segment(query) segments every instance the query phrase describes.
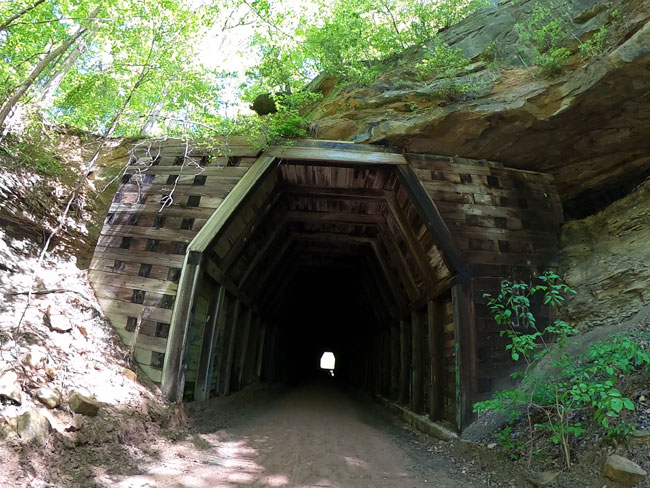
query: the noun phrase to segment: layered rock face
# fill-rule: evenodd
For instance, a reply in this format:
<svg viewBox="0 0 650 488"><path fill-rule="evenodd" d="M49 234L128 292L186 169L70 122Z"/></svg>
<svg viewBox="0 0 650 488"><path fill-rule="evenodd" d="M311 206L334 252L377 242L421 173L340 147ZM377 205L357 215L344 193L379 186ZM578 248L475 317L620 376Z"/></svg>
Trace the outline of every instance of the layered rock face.
<svg viewBox="0 0 650 488"><path fill-rule="evenodd" d="M439 96L441 89L448 80L414 81L413 68L417 53L403 61L368 88L347 90L325 99L314 112L317 137L328 139L342 139L368 143L386 143L409 151L495 160L516 168L554 173L568 217L583 217L621 197L637 182L650 175L650 67L650 15L646 1L571 0L565 2L539 1L556 8L556 15L570 18L573 23L574 49L602 26L611 24L612 16L624 11L623 20L617 22L617 44L607 53L585 64L577 53L566 72L558 78L544 78L536 68L524 67L516 25L523 23L537 2L532 0L514 2L507 0L477 12L441 35L451 46L461 48L467 58L477 61L490 42L495 41L501 51L497 55L509 68L494 68L478 61L458 75L453 82L469 84L473 89L469 96L456 100Z"/></svg>
<svg viewBox="0 0 650 488"><path fill-rule="evenodd" d="M613 204L603 211L587 218L566 223L562 231L562 249L561 260L567 281L577 290L577 294L569 303L568 312L570 321L583 330L598 325L619 323L640 311L645 306L650 305L650 178L629 195Z"/></svg>

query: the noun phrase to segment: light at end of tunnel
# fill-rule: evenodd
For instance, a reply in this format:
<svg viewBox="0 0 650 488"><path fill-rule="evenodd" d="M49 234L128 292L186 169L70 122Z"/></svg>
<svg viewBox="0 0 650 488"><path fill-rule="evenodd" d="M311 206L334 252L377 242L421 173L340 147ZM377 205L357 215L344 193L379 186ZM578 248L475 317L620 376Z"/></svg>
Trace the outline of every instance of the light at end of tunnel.
<svg viewBox="0 0 650 488"><path fill-rule="evenodd" d="M320 363L320 368L332 371L335 369L335 357L333 353L331 352L324 352L321 358Z"/></svg>

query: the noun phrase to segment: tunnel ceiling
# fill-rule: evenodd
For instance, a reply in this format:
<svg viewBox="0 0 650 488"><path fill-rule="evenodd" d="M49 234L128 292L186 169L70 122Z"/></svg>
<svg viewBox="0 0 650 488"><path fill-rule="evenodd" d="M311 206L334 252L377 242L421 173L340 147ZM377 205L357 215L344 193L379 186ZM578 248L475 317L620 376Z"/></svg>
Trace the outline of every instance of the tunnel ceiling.
<svg viewBox="0 0 650 488"><path fill-rule="evenodd" d="M397 318L404 316L412 306L423 303L447 284L451 277L434 237L415 208L393 167L355 168L282 160L250 194L244 204L214 238L208 252L207 272L220 282L224 282L246 302L255 304L265 314L281 314L291 296L286 291L295 277L309 272L315 275L337 269L341 276L353 276L360 281L359 300L365 304L376 304L375 313Z"/></svg>

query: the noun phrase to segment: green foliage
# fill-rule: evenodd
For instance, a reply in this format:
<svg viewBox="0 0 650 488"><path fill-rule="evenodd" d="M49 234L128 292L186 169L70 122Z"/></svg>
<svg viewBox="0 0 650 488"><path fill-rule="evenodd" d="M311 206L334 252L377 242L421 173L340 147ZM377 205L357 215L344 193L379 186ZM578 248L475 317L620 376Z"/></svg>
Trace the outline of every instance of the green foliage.
<svg viewBox="0 0 650 488"><path fill-rule="evenodd" d="M571 33L572 24L566 18L547 6L537 3L533 8L532 12L526 22L517 26L519 32L520 40L531 45L537 53L535 61L540 67L542 74L549 77L558 75L562 70L571 54L572 53L565 47Z"/></svg>
<svg viewBox="0 0 650 488"><path fill-rule="evenodd" d="M423 44L436 39L438 30L456 23L477 8L486 4L486 0L442 0L438 2L414 2L410 0L339 0L333 1L317 0L317 22L312 11L304 13L297 22L285 29L286 17L277 18L270 23L283 28L271 28L258 32L256 39L258 45L263 46L261 63L251 73L254 83L265 87L265 91L295 91L317 72L329 72L345 83L369 84L383 71L383 60L411 46Z"/></svg>
<svg viewBox="0 0 650 488"><path fill-rule="evenodd" d="M451 47L440 40L436 38L431 54L416 65L416 71L421 80L426 80L435 77L440 78L454 76L469 64L469 60L464 57L461 49Z"/></svg>
<svg viewBox="0 0 650 488"><path fill-rule="evenodd" d="M579 49L584 59L588 59L596 57L605 52L607 45L607 41L610 34L610 29L606 26L602 26L592 37L592 38L581 44Z"/></svg>
<svg viewBox="0 0 650 488"><path fill-rule="evenodd" d="M301 115L306 107L318 100L322 96L309 92L299 92L294 94L280 95L274 98L278 109L277 113L270 115L268 138L269 142L274 142L282 138L291 138L302 137L308 135L306 130L308 123L307 118Z"/></svg>
<svg viewBox="0 0 650 488"><path fill-rule="evenodd" d="M31 171L34 171L44 176L57 176L61 174L63 169L59 160L54 156L54 152L50 150L52 144L43 131L40 124L31 124L20 137L11 135L3 139L0 145L0 154L4 154L15 166L24 168Z"/></svg>
<svg viewBox="0 0 650 488"><path fill-rule="evenodd" d="M538 324L532 309L547 307L550 313L565 303L566 296L575 292L556 273L548 272L541 276L537 284L503 282L499 294L494 297L486 293L488 306L497 324L503 327L501 334L510 340L506 348L513 360L525 363L521 388L504 390L495 394L493 398L474 405L475 411L481 413L491 411L504 412L511 423L517 421L525 412L534 429L546 433L551 441L560 446L569 467L571 441L587 432L584 420L588 418L612 440L619 440L631 434L633 428L620 420L621 412L635 409L633 401L623 396L617 387L622 375L643 368L650 368L650 354L634 337L619 335L590 346L584 354L572 357L564 351L571 338L578 331L562 320L551 320L545 326Z"/></svg>

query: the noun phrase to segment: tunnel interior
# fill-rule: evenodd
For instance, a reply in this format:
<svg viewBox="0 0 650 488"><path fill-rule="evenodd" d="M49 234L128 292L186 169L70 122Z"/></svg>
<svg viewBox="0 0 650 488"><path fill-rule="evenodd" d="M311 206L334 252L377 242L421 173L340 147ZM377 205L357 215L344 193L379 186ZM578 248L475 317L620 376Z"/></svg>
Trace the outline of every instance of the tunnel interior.
<svg viewBox="0 0 650 488"><path fill-rule="evenodd" d="M370 391L409 406L417 412L453 422L456 415L455 356L451 289L454 277L434 235L395 167L340 165L281 161L260 179L207 246L192 306L184 383L184 399L197 400L229 394L257 381L299 383L321 378ZM323 352L332 351L336 358L336 372L332 379L319 365Z"/></svg>

